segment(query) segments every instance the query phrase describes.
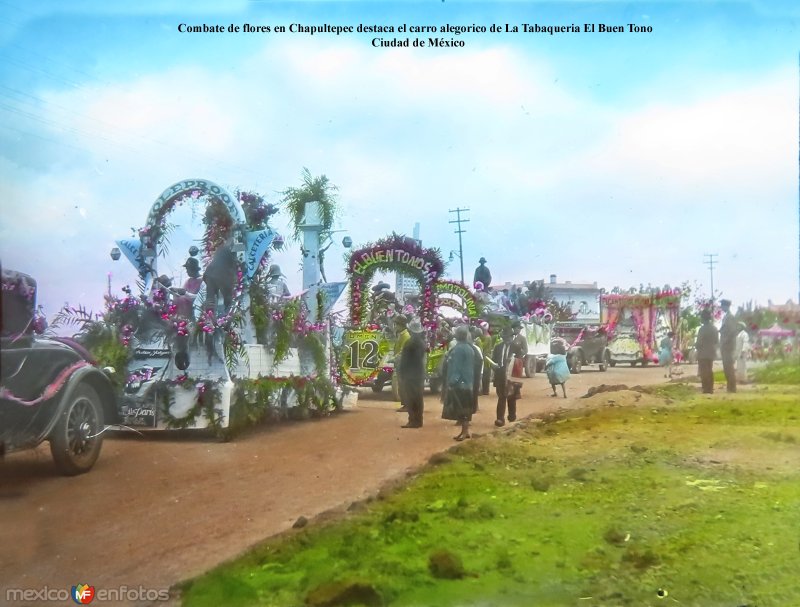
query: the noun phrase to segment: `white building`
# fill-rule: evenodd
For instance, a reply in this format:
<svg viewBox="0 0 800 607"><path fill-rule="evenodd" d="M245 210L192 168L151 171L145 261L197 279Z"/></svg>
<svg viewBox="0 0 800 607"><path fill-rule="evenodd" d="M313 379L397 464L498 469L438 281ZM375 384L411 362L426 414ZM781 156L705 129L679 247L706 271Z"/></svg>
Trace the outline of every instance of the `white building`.
<svg viewBox="0 0 800 607"><path fill-rule="evenodd" d="M600 324L600 297L602 290L598 287L596 282L590 283L574 283L570 281L558 282L556 274L551 274L548 282L543 283L552 298L561 305L569 306L572 312L576 314L575 322L585 324ZM525 281L522 285L518 285L506 282L503 286L495 286L497 290L509 289L521 287L525 292L531 281Z"/></svg>

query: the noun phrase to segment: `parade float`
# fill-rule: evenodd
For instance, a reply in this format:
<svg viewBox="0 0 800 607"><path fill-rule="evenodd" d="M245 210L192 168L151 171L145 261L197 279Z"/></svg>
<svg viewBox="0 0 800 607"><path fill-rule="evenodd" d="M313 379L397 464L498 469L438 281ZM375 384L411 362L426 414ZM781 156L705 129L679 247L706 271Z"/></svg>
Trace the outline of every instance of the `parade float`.
<svg viewBox="0 0 800 607"><path fill-rule="evenodd" d="M550 345L553 334L554 318L550 312L544 311L540 314L529 314L520 318L522 329L522 334L525 338L527 343L527 351L524 368L526 377L534 377L536 372L544 370L545 363L550 351Z"/></svg>
<svg viewBox="0 0 800 607"><path fill-rule="evenodd" d="M658 342L670 331L677 335L680 324L680 306L682 298L680 289L666 289L647 292L611 293L601 295L601 324L605 326L608 339L608 364L613 367L618 363L627 363L634 367L638 364L645 366L652 362L657 362Z"/></svg>
<svg viewBox="0 0 800 607"><path fill-rule="evenodd" d="M291 297L277 265L270 263L270 252L281 245L284 239L269 226L269 219L278 209L256 194L238 191L233 195L211 181L193 179L181 181L166 189L151 207L144 226L130 239L119 239L111 257L124 255L139 272L137 291L127 286L122 296L106 295L106 311L99 320L85 321L82 333L93 350L116 367L121 425L139 428L164 429L207 428L225 434L236 428L272 416L306 415L335 409L341 397L329 374L328 326L325 314L332 304L319 284L316 256L322 224L317 203L306 204L296 226L303 239L305 260L303 266L303 293ZM182 206L202 215L203 233L198 246L190 246L184 267L190 275L182 287L174 286L172 277L159 273L159 264L165 260L173 227L169 216ZM86 316L80 308L63 310L60 321L75 320Z"/></svg>
<svg viewBox="0 0 800 607"><path fill-rule="evenodd" d="M481 325L481 315L483 311L483 306L473 291L460 281L440 279L434 284L434 291L436 295L436 309L440 320L437 333L434 337L426 362L427 379L431 392L437 392L442 382L442 370L444 359L449 347L452 336L450 323L461 322L471 325Z"/></svg>
<svg viewBox="0 0 800 607"><path fill-rule="evenodd" d="M444 264L438 249L423 248L415 239L396 234L353 251L348 256L346 269L349 288L348 316L340 345L339 378L343 384L351 386L368 386L378 392L391 381L394 365L396 333L393 320L399 315L418 317L427 334L429 355L437 350L436 338L438 324L436 284L444 269ZM393 294L378 288L370 288L377 271L394 272L415 278L419 286L419 294L406 302L398 302ZM435 378L430 386L435 389L438 385Z"/></svg>
<svg viewBox="0 0 800 607"><path fill-rule="evenodd" d="M519 333L525 340L527 348L524 363L524 372L526 377L534 377L536 372L543 370L546 359L550 351L550 342L554 335L555 316L552 309L554 302L550 302L540 299L532 300L525 310L518 314L505 307L498 300L493 300L483 288L481 284L476 283L477 291L476 297L480 307L481 315L490 333L495 339L500 336L504 327L517 327Z"/></svg>

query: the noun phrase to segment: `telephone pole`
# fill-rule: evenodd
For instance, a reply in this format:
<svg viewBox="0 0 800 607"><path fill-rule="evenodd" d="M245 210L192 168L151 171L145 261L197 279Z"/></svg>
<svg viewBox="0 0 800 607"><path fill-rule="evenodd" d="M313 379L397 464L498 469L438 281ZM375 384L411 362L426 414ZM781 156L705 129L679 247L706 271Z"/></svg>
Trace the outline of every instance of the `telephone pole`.
<svg viewBox="0 0 800 607"><path fill-rule="evenodd" d="M709 267L710 273L711 302L713 307L713 305L715 298L714 291L713 272L715 263L718 263L715 258L718 257L718 254L703 254L706 259L704 263Z"/></svg>
<svg viewBox="0 0 800 607"><path fill-rule="evenodd" d="M453 232L459 235L459 255L461 275L461 281L464 285L464 264L463 260L462 233L467 232L461 228L461 224L469 222L469 219L462 219L461 214L463 212L468 212L470 208L457 208L453 210L449 210L449 213L456 213L456 220L450 220L449 223L453 224L453 223L457 224L457 229Z"/></svg>

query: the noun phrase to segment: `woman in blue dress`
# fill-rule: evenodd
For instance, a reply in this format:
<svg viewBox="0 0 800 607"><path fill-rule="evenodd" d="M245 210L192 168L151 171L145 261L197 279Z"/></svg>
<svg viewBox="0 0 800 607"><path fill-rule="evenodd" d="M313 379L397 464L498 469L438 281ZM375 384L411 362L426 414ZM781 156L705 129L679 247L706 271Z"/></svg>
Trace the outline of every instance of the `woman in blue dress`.
<svg viewBox="0 0 800 607"><path fill-rule="evenodd" d="M566 398L565 382L569 379L570 375L566 354L566 342L562 339L555 339L551 341L550 352L546 360L545 367L545 371L553 391L552 397L557 397L556 386L560 384L562 388L563 397Z"/></svg>

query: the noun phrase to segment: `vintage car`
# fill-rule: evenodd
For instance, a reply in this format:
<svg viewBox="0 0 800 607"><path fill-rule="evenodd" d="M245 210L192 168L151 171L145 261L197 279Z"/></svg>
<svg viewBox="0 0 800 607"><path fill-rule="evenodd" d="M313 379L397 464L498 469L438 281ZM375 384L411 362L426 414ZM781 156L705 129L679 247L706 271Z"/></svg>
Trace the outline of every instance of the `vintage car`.
<svg viewBox="0 0 800 607"><path fill-rule="evenodd" d="M564 340L568 346L567 359L571 373L580 373L584 365L597 364L599 371L606 371L608 367L613 365L608 347L608 337L603 327L572 324L564 324L556 325L555 334Z"/></svg>
<svg viewBox="0 0 800 607"><path fill-rule="evenodd" d="M76 475L89 471L99 457L105 426L116 422L117 406L113 388L105 373L94 365L88 352L79 344L68 338L38 336L34 330L38 323L36 315L36 281L27 274L3 269L2 274L2 298L0 390L0 454L35 447L47 439L57 468L64 475Z"/></svg>

